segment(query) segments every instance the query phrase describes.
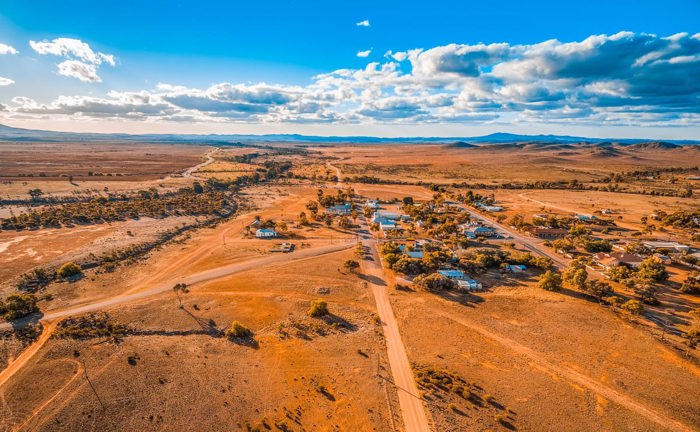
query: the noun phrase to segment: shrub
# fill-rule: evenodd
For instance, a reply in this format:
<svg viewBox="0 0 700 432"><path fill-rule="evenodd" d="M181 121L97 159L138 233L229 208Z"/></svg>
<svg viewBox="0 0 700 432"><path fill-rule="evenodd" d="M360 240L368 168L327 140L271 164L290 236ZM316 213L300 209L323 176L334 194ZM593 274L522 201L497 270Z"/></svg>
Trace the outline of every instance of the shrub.
<svg viewBox="0 0 700 432"><path fill-rule="evenodd" d="M318 318L319 317L325 316L329 314L328 306L326 301L319 299L312 301L309 309L307 313L310 317Z"/></svg>
<svg viewBox="0 0 700 432"><path fill-rule="evenodd" d="M632 315L641 315L644 311L644 307L640 301L636 300L628 300L620 306L622 310Z"/></svg>
<svg viewBox="0 0 700 432"><path fill-rule="evenodd" d="M562 287L562 279L560 273L553 271L549 270L542 274L538 282L538 286L543 289L550 291L560 291Z"/></svg>
<svg viewBox="0 0 700 432"><path fill-rule="evenodd" d="M0 314L7 320L16 320L38 311L40 311L36 304L38 300L36 296L32 294L21 294L17 293L11 295L6 298L5 302L0 302Z"/></svg>
<svg viewBox="0 0 700 432"><path fill-rule="evenodd" d="M456 283L451 279L450 279L445 276L438 273L433 273L428 275L421 275L417 276L414 280L414 284L426 290L431 291L439 291L453 289L456 287Z"/></svg>
<svg viewBox="0 0 700 432"><path fill-rule="evenodd" d="M226 330L225 335L229 340L240 338L244 338L252 336L252 331L239 322L237 321L233 321L229 329Z"/></svg>
<svg viewBox="0 0 700 432"><path fill-rule="evenodd" d="M57 276L60 278L69 278L77 275L82 274L82 270L80 266L73 262L67 262L60 267L57 272Z"/></svg>
<svg viewBox="0 0 700 432"><path fill-rule="evenodd" d="M353 272L354 271L360 267L360 265L357 261L353 260L346 260L344 263L344 268L349 271Z"/></svg>

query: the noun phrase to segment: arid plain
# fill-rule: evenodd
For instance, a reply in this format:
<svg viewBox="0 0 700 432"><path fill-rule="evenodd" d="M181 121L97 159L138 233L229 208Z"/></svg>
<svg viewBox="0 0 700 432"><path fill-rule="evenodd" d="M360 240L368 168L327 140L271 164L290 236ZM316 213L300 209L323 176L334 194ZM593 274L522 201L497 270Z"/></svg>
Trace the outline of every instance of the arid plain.
<svg viewBox="0 0 700 432"><path fill-rule="evenodd" d="M360 431L566 430L700 431L700 295L698 272L700 240L700 147L656 142L638 144L517 142L513 143L369 144L270 143L266 142L183 144L98 142L94 143L0 143L0 298L5 318L0 325L0 430L186 430L195 423L200 430Z"/></svg>

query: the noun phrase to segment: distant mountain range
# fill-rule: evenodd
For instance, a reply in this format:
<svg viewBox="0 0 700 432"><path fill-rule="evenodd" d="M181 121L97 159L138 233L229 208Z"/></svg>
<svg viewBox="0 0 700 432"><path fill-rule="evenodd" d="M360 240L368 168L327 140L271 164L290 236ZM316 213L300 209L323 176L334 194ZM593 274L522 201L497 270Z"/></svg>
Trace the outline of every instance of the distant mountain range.
<svg viewBox="0 0 700 432"><path fill-rule="evenodd" d="M615 138L596 138L554 135L523 135L507 133L494 133L489 135L472 137L401 137L389 138L366 136L311 136L295 134L246 135L242 134L143 134L137 135L118 133L113 134L103 133L81 133L48 131L14 128L0 124L0 141L27 142L50 142L121 141L134 142L141 141L167 143L222 144L253 142L347 143L446 143L469 148L472 143L518 143L527 142L550 143L618 143L624 145L651 143L656 146L664 147L673 147L677 145L699 145L700 141L686 140L623 139Z"/></svg>

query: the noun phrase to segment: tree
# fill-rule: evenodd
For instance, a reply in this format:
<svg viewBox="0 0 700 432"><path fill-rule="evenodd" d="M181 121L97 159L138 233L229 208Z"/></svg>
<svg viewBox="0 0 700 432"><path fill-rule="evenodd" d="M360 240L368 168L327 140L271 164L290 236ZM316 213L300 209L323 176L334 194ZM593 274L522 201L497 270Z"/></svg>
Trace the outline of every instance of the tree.
<svg viewBox="0 0 700 432"><path fill-rule="evenodd" d="M636 300L628 300L620 306L622 310L631 315L641 315L644 311L644 307L640 301Z"/></svg>
<svg viewBox="0 0 700 432"><path fill-rule="evenodd" d="M628 266L623 265L611 266L607 271L607 274L610 279L616 282L621 282L626 279L628 279L634 275Z"/></svg>
<svg viewBox="0 0 700 432"><path fill-rule="evenodd" d="M652 256L643 260L638 267L638 274L640 278L645 279L656 281L662 281L668 279L668 273L666 270L664 265L660 259Z"/></svg>
<svg viewBox="0 0 700 432"><path fill-rule="evenodd" d="M184 283L179 283L172 287L173 291L176 295L178 299L180 308L183 308L183 306L180 294L184 294L189 292L189 291L186 284Z"/></svg>
<svg viewBox="0 0 700 432"><path fill-rule="evenodd" d="M284 221L280 220L281 221L276 222L275 226L278 231L285 232L288 230L288 226L287 225Z"/></svg>
<svg viewBox="0 0 700 432"><path fill-rule="evenodd" d="M300 226L304 226L309 225L309 222L307 216L305 212L301 212L298 217L297 220L297 224Z"/></svg>
<svg viewBox="0 0 700 432"><path fill-rule="evenodd" d="M453 289L456 287L456 283L451 279L450 279L445 276L438 273L432 273L428 275L423 274L416 277L413 282L417 286L428 291L440 291Z"/></svg>
<svg viewBox="0 0 700 432"><path fill-rule="evenodd" d="M33 201L37 201L42 195L43 197L43 191L40 189L36 188L28 191L28 193Z"/></svg>
<svg viewBox="0 0 700 432"><path fill-rule="evenodd" d="M326 226L330 227L331 226L333 221L333 217L329 214L326 214L323 219Z"/></svg>
<svg viewBox="0 0 700 432"><path fill-rule="evenodd" d="M422 259L411 258L407 256L402 256L399 260L395 262L391 268L395 271L408 275L415 275L423 273L426 269L426 266Z"/></svg>
<svg viewBox="0 0 700 432"><path fill-rule="evenodd" d="M82 270L80 266L73 262L67 262L61 266L58 270L56 274L58 277L63 279L82 274Z"/></svg>
<svg viewBox="0 0 700 432"><path fill-rule="evenodd" d="M193 192L196 194L200 194L204 192L204 189L200 182L196 181L194 181L193 184Z"/></svg>
<svg viewBox="0 0 700 432"><path fill-rule="evenodd" d="M351 228L352 225L350 220L347 216L343 216L339 218L338 222L338 226L343 229L347 229Z"/></svg>
<svg viewBox="0 0 700 432"><path fill-rule="evenodd" d="M689 294L700 294L700 276L697 272L693 272L688 275L683 283L680 288L681 292Z"/></svg>
<svg viewBox="0 0 700 432"><path fill-rule="evenodd" d="M409 196L405 196L407 197L403 197L402 202L405 205L412 205L414 204L414 200L413 197Z"/></svg>
<svg viewBox="0 0 700 432"><path fill-rule="evenodd" d="M316 215L318 212L318 206L317 202L313 201L309 201L306 205L306 208L310 211L312 215Z"/></svg>
<svg viewBox="0 0 700 432"><path fill-rule="evenodd" d="M229 329L226 330L224 334L230 340L236 339L245 338L252 336L252 331L238 321L233 321Z"/></svg>
<svg viewBox="0 0 700 432"><path fill-rule="evenodd" d="M584 291L598 300L599 303L601 303L603 298L612 295L614 292L610 284L604 281L596 280L592 280L585 284Z"/></svg>
<svg viewBox="0 0 700 432"><path fill-rule="evenodd" d="M562 280L561 276L557 271L548 270L541 275L538 282L538 286L543 289L550 291L560 291L562 287Z"/></svg>
<svg viewBox="0 0 700 432"><path fill-rule="evenodd" d="M700 341L700 331L692 329L682 335L686 340L685 342L688 347L688 354L690 350L691 349L695 349Z"/></svg>
<svg viewBox="0 0 700 432"><path fill-rule="evenodd" d="M319 299L312 301L309 309L306 313L311 317L318 318L329 314L328 306L326 301Z"/></svg>
<svg viewBox="0 0 700 432"><path fill-rule="evenodd" d="M343 265L345 269L351 272L353 272L360 267L360 265L357 261L353 260L346 260Z"/></svg>
<svg viewBox="0 0 700 432"><path fill-rule="evenodd" d="M580 258L576 258L570 262L567 268L563 274L563 280L570 284L578 289L582 290L585 288L588 275L585 262Z"/></svg>
<svg viewBox="0 0 700 432"><path fill-rule="evenodd" d="M656 296L656 287L651 283L647 280L640 280L635 284L633 289L635 293L639 296L643 303L651 305L655 305L660 304Z"/></svg>
<svg viewBox="0 0 700 432"><path fill-rule="evenodd" d="M17 294L12 294L7 297L4 302L0 302L0 313L6 320L10 321L19 319L31 314L39 311L37 304L38 300L36 296L32 294L28 294L16 293Z"/></svg>

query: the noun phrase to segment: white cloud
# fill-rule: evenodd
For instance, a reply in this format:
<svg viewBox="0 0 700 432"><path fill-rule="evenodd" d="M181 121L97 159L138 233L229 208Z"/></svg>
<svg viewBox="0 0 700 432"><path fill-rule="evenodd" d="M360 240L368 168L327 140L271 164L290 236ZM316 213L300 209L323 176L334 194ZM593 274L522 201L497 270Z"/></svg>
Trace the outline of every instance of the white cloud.
<svg viewBox="0 0 700 432"><path fill-rule="evenodd" d="M371 25L369 20L364 20L359 22L358 23L357 21L356 26L363 27L370 27Z"/></svg>
<svg viewBox="0 0 700 432"><path fill-rule="evenodd" d="M15 83L14 82L14 81L8 78L0 77L0 86L7 86Z"/></svg>
<svg viewBox="0 0 700 432"><path fill-rule="evenodd" d="M203 89L159 83L154 89L129 92L110 92L105 97L81 96L64 96L45 104L17 97L4 110L2 116L66 116L72 118L123 118L167 122L190 121L251 124L310 123L420 124L443 123L486 124L504 119L515 122L609 125L700 126L700 83L695 77L700 76L700 37L681 34L666 38L645 34L619 33L614 35L595 35L578 42L564 43L554 40L529 45L491 44L457 44L396 52L388 51L381 62L371 62L358 69L341 69L315 76L309 85L221 83ZM69 52L72 57L59 64L59 73L89 82L98 82L97 65L82 58L91 58L87 51L74 49ZM357 54L367 59L372 49Z"/></svg>
<svg viewBox="0 0 700 432"><path fill-rule="evenodd" d="M57 64L57 71L59 75L76 78L84 82L101 82L101 78L97 75L97 69L95 65L85 63L75 60L67 60Z"/></svg>
<svg viewBox="0 0 700 432"><path fill-rule="evenodd" d="M88 44L78 39L66 38L57 38L50 41L37 42L32 40L29 43L33 50L42 55L52 55L66 58L67 59L57 65L59 74L65 76L76 78L85 82L101 82L101 78L97 74L98 67L104 63L112 66L116 66L116 61L113 55L93 50Z"/></svg>
<svg viewBox="0 0 700 432"><path fill-rule="evenodd" d="M4 55L8 54L13 55L18 53L18 52L15 48L11 46L6 44L0 43L0 55Z"/></svg>

